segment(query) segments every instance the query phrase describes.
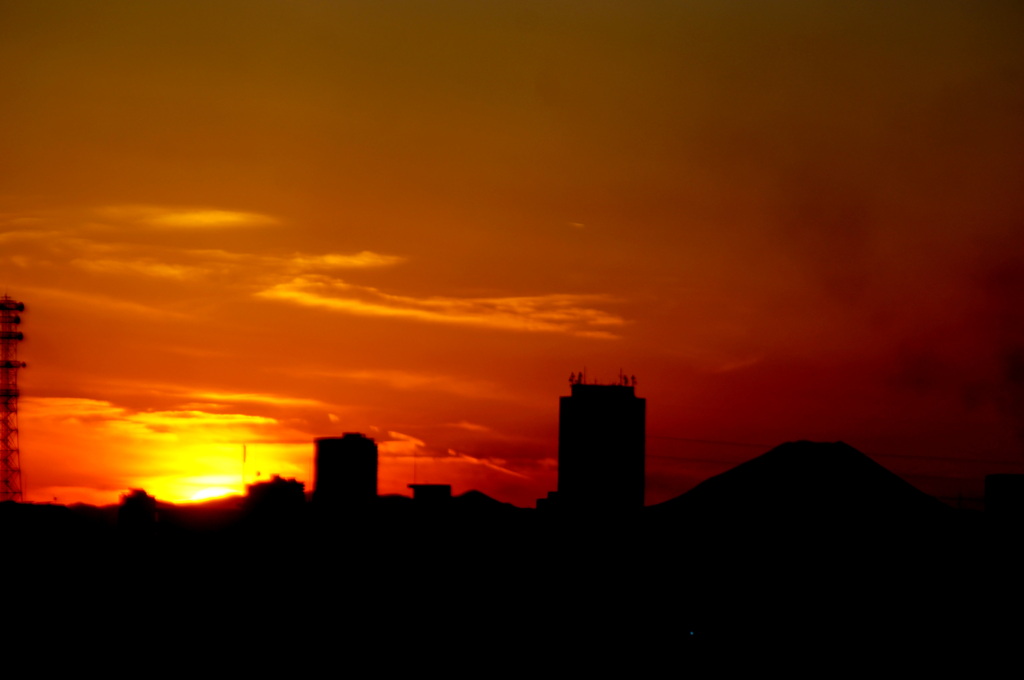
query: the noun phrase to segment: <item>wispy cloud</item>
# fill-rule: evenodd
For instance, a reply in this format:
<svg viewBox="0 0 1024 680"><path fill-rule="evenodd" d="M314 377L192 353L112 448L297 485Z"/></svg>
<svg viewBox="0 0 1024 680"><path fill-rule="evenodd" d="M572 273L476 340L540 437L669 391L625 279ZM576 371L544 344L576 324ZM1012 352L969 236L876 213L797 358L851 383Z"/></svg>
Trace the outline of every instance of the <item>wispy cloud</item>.
<svg viewBox="0 0 1024 680"><path fill-rule="evenodd" d="M324 275L303 275L261 291L258 295L266 298L282 300L301 305L357 315L399 318L433 323L454 324L515 331L559 333L598 338L613 338L618 337L605 328L623 326L626 322L621 317L599 309L595 305L612 303L614 299L605 295L550 294L537 296L483 298L433 297L417 297L388 294L376 288L351 284Z"/></svg>
<svg viewBox="0 0 1024 680"><path fill-rule="evenodd" d="M32 295L41 301L46 300L79 306L88 306L103 311L116 311L138 316L182 320L190 318L188 314L180 312L134 302L101 294L88 293L44 287L30 286L22 286L21 290Z"/></svg>
<svg viewBox="0 0 1024 680"><path fill-rule="evenodd" d="M451 427L474 432L491 432L491 428L480 424L473 423L466 421L459 421L461 422L449 424Z"/></svg>
<svg viewBox="0 0 1024 680"><path fill-rule="evenodd" d="M137 437L171 437L176 439L187 434L200 433L206 441L219 441L226 437L231 441L237 441L238 430L278 424L275 419L262 416L236 413L214 413L198 410L133 411L106 401L79 398L46 397L24 398L23 409L28 419L75 423L86 422L101 423L112 431Z"/></svg>
<svg viewBox="0 0 1024 680"><path fill-rule="evenodd" d="M12 243L22 241L36 241L44 239L50 239L63 236L64 232L49 230L14 230L0 233L0 244Z"/></svg>
<svg viewBox="0 0 1024 680"><path fill-rule="evenodd" d="M191 280L200 278L209 272L208 268L166 262L151 258L140 258L136 259L78 259L72 260L71 264L79 268L93 273L119 275L132 274L158 278L177 280Z"/></svg>
<svg viewBox="0 0 1024 680"><path fill-rule="evenodd" d="M549 333L614 340L626 319L606 309L617 302L611 295L549 293L523 296L472 297L411 295L348 282L337 275L342 271L387 269L405 263L406 256L372 251L309 253L254 253L215 249L191 249L135 242L139 225L188 228L229 227L276 224L276 218L258 213L204 208L183 208L149 205L118 205L97 209L110 224L65 231L18 229L0 234L1 240L18 244L33 242L33 249L7 255L5 259L12 267L65 263L94 276L117 278L143 277L175 284L215 282L221 290L346 314L392 318L420 322L533 333ZM95 228L123 234L124 239L90 237Z"/></svg>
<svg viewBox="0 0 1024 680"><path fill-rule="evenodd" d="M530 480L528 476L512 470L505 466L507 462L504 460L488 458L480 458L459 452L453 449L448 449L448 454L458 459L518 478Z"/></svg>
<svg viewBox="0 0 1024 680"><path fill-rule="evenodd" d="M182 281L229 275L242 285L257 286L302 275L341 270L381 268L397 265L405 261L404 257L365 250L355 253L333 253L311 254L301 252L278 255L267 255L212 249L180 249L123 243L104 243L59 232L50 232L54 244L47 248L51 257L68 258L71 265L94 274L117 276L139 276ZM6 236L9 241L38 239L34 232L11 232L0 235L0 244Z"/></svg>
<svg viewBox="0 0 1024 680"><path fill-rule="evenodd" d="M96 211L104 218L161 228L200 229L258 227L275 225L279 223L278 219L269 215L259 213L203 207L179 207L148 205L121 205L119 206L107 206Z"/></svg>
<svg viewBox="0 0 1024 680"><path fill-rule="evenodd" d="M218 414L223 413L225 407L244 411L247 405L270 406L285 408L339 408L336 404L332 405L315 399L287 395L258 392L235 392L203 387L190 389L174 383L162 383L136 379L104 378L103 386L108 394L117 394L131 398L140 395L146 395L148 401L155 401L167 405L164 410L191 411L215 408Z"/></svg>
<svg viewBox="0 0 1024 680"><path fill-rule="evenodd" d="M284 259L282 263L288 265L292 270L303 271L330 269L346 269L384 267L390 266L404 262L405 258L398 256L381 254L365 250L355 254L347 255L330 253L319 255L310 255L296 254L288 258Z"/></svg>
<svg viewBox="0 0 1024 680"><path fill-rule="evenodd" d="M389 457L403 458L404 457L417 457L430 454L425 448L425 442L409 435L393 431L388 431L386 435L392 439L378 442L378 450L383 454Z"/></svg>
<svg viewBox="0 0 1024 680"><path fill-rule="evenodd" d="M65 419L115 419L123 416L125 410L106 401L82 398L58 397L22 397L22 410L27 410L29 417L57 417Z"/></svg>
<svg viewBox="0 0 1024 680"><path fill-rule="evenodd" d="M266 417L246 414L214 413L198 410L177 410L173 411L143 412L133 414L125 418L130 422L139 424L155 432L166 432L178 427L231 428L241 425L268 425L277 423L275 419Z"/></svg>
<svg viewBox="0 0 1024 680"><path fill-rule="evenodd" d="M195 399L209 402L249 404L258 404L289 407L320 407L324 406L323 402L312 399L292 397L259 393L231 393L209 392L189 392L189 396Z"/></svg>
<svg viewBox="0 0 1024 680"><path fill-rule="evenodd" d="M509 399L508 391L500 390L494 383L483 380L476 380L436 373L407 371L391 369L325 370L315 369L295 371L297 374L346 380L351 380L381 384L396 390L433 391L459 395L479 399L496 399L505 400Z"/></svg>
<svg viewBox="0 0 1024 680"><path fill-rule="evenodd" d="M522 479L531 479L526 475L522 474L507 467L507 461L500 459L478 457L463 453L450 448L443 452L431 449L424 441L412 436L390 430L387 434L391 439L377 443L379 451L388 457L397 459L414 458L431 461L443 464L462 462L496 471L506 475Z"/></svg>

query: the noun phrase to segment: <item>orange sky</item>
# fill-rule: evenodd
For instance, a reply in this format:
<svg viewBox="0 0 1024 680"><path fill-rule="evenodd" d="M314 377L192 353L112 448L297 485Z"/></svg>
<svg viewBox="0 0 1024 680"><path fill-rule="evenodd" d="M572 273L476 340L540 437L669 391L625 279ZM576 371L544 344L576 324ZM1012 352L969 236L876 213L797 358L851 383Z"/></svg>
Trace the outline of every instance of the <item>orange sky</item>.
<svg viewBox="0 0 1024 680"><path fill-rule="evenodd" d="M683 442L672 437L773 445L791 439L845 440L932 493L977 495L983 473L1024 471L1024 55L1024 11L1018 3L688 2L337 2L252 0L28 3L0 0L0 78L0 285L25 305L21 413L22 468L28 500L107 502L134 486L167 500L184 500L211 488L241 488L241 444L249 445L248 479L278 473L310 482L313 437L362 431L381 443L381 492L397 492L416 482L450 482L526 506L556 485L557 405L571 370L612 381L621 369L638 377L638 394L648 399L648 503L672 497L758 449Z"/></svg>

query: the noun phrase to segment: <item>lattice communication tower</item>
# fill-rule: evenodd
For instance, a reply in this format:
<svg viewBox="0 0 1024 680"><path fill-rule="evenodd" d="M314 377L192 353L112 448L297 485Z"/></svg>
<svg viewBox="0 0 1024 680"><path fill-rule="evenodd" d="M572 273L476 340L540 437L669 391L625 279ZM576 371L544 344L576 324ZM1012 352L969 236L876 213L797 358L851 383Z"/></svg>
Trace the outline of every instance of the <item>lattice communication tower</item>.
<svg viewBox="0 0 1024 680"><path fill-rule="evenodd" d="M18 433L17 407L19 394L17 380L18 370L27 365L17 359L17 347L24 335L18 330L21 320L19 313L24 311L24 304L16 301L5 295L0 300L0 502L9 500L19 502L23 501Z"/></svg>

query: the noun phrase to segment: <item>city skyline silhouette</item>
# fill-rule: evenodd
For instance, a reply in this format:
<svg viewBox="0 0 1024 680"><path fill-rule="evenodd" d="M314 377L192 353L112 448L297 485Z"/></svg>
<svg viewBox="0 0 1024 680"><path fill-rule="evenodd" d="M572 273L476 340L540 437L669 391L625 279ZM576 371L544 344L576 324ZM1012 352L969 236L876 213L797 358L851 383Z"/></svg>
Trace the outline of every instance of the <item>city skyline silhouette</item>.
<svg viewBox="0 0 1024 680"><path fill-rule="evenodd" d="M244 502L229 498L175 506L135 489L110 508L0 502L5 545L41 568L29 571L14 563L30 622L44 608L93 607L101 624L119 629L107 606L128 607L140 592L158 609L217 598L230 606L216 620L230 626L218 634L206 618L182 623L191 632L240 643L253 635L253 617L271 628L271 649L313 643L311 658L321 664L331 652L315 643L335 634L329 616L376 627L404 609L422 626L388 636L355 634L360 641L350 652L352 664L395 650L478 665L510 640L522 646L517 663L570 662L579 667L651 668L678 662L723 664L731 653L792 654L795 647L814 646L812 655L786 661L790 666L857 654L859 659L927 659L940 652L945 664L1009 658L1016 646L1019 624L999 614L1016 601L1024 485L1003 480L1002 498L985 513L953 509L925 495L844 443L787 442L671 501L638 511L552 505L542 510L519 509L475 492L452 496L448 485L416 484L416 497L380 496L368 504L358 483L343 488L350 498L310 502L301 483L276 477L250 485ZM168 623L157 620L141 629L126 628L120 635L139 649L151 649L152 631L166 631ZM306 597L283 597L277 590L300 579ZM463 628L468 610L488 619L488 626ZM77 636L82 645L98 644L98 631ZM613 646L607 654L592 654L594 640ZM359 446L333 451L359 456ZM558 617L536 615L555 605Z"/></svg>

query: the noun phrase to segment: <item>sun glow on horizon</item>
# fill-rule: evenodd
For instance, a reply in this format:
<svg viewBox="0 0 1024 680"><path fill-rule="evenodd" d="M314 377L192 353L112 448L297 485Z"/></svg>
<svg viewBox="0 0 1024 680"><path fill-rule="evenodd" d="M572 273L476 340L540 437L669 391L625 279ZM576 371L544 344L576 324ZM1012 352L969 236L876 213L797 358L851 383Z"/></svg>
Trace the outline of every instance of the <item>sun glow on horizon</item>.
<svg viewBox="0 0 1024 680"><path fill-rule="evenodd" d="M189 501L193 502L197 502L220 498L224 498L232 496L237 496L241 495L237 489L225 487L218 487L208 487L199 491L192 495Z"/></svg>
<svg viewBox="0 0 1024 680"><path fill-rule="evenodd" d="M104 400L33 397L24 400L24 440L36 453L38 461L50 469L63 462L65 473L48 484L42 482L33 494L41 500L52 497L82 497L81 492L67 492L66 487L87 486L91 475L108 473L110 461L116 461L119 473L100 498L90 494L90 501L117 502L118 495L129 489L141 489L161 501L175 503L190 502L229 495L244 495L246 485L275 474L304 481L310 476L311 444L293 443L308 436L281 423L278 419L241 412L223 413L184 408L155 411L133 410ZM68 469L64 451L103 451L107 455L79 468ZM36 438L40 432L52 432L50 447L38 447ZM249 442L247 460L243 460L243 442ZM84 483L68 484L81 476Z"/></svg>

